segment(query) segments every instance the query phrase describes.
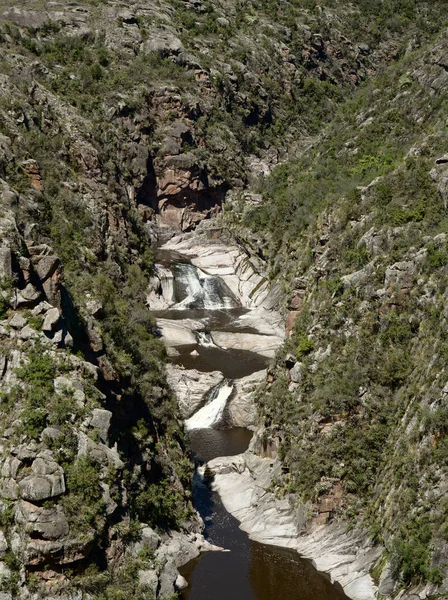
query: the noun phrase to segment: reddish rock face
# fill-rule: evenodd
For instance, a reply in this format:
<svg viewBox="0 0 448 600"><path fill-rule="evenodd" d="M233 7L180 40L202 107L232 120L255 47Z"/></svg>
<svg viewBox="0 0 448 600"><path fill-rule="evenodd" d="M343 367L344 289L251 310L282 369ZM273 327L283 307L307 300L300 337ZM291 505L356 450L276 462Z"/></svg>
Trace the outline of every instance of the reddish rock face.
<svg viewBox="0 0 448 600"><path fill-rule="evenodd" d="M338 481L333 486L331 490L320 498L316 507L316 513L311 522L315 525L328 523L332 519L334 514L341 506L343 498L343 492L341 483Z"/></svg>
<svg viewBox="0 0 448 600"><path fill-rule="evenodd" d="M290 337L292 333L296 319L300 313L300 310L293 310L295 311L290 311L288 315L285 327L287 337Z"/></svg>
<svg viewBox="0 0 448 600"><path fill-rule="evenodd" d="M22 167L25 173L30 179L31 187L40 192L44 192L44 187L41 175L40 174L39 167L36 161L32 160L28 160L22 163Z"/></svg>

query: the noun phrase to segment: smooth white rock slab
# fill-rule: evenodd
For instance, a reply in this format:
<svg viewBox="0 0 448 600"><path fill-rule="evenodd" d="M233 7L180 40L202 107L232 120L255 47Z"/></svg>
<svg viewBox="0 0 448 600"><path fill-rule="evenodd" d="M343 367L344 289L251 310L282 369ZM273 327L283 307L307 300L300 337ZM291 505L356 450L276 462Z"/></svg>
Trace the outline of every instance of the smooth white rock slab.
<svg viewBox="0 0 448 600"><path fill-rule="evenodd" d="M235 381L234 391L227 408L231 424L235 427L255 428L258 420L258 412L254 397L255 392L266 376L266 370L262 370Z"/></svg>
<svg viewBox="0 0 448 600"><path fill-rule="evenodd" d="M250 538L259 542L294 549L304 557L310 559L318 570L329 574L333 582L339 582L347 595L354 600L375 600L376 587L368 572L381 554L381 549L370 547L365 532L360 530L348 532L344 524L319 525L306 534L298 531L294 512L286 499L277 499L269 490L269 485L278 463L270 459L261 458L248 452L235 457L220 457L207 463L207 469L214 474L212 486L219 494L226 509L240 521L240 528L248 533Z"/></svg>
<svg viewBox="0 0 448 600"><path fill-rule="evenodd" d="M276 351L283 341L279 336L268 336L256 334L227 332L219 331L211 331L211 337L216 345L224 349L234 349L250 351L259 354L268 358L274 358Z"/></svg>
<svg viewBox="0 0 448 600"><path fill-rule="evenodd" d="M202 330L204 327L203 323L191 319L177 320L164 319L162 318L157 320L158 327L160 328L163 340L167 346L171 347L193 345L198 343L195 331L196 332Z"/></svg>
<svg viewBox="0 0 448 600"><path fill-rule="evenodd" d="M182 418L186 419L192 416L204 402L205 396L209 390L221 382L224 378L222 373L218 371L207 372L203 372L192 369L187 370L177 365L171 364L167 364L166 369L168 383L176 396Z"/></svg>

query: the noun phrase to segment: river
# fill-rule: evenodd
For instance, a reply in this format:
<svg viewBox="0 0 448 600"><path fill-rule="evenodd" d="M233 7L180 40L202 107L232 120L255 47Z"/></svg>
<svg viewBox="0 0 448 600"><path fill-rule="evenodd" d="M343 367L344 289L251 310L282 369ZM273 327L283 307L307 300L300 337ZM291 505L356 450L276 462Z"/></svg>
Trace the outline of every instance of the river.
<svg viewBox="0 0 448 600"><path fill-rule="evenodd" d="M346 598L340 586L332 584L327 576L317 572L308 560L302 559L295 551L253 542L238 526L238 522L226 511L217 495L203 478L201 465L213 458L240 454L248 448L252 432L241 428L224 428L226 404L233 391L233 380L249 375L266 367L269 360L260 354L236 348L230 349L217 347L210 335L210 331L254 333L252 329L242 327L239 319L247 311L219 277L212 277L190 264L187 259L164 253L162 257L165 266L173 275L170 307L156 312L156 316L166 322L184 322L188 319L203 323L203 330L196 333L196 343L179 344L172 354L172 362L186 368L204 372L219 370L223 375L223 380L205 395L205 404L186 420L191 449L197 466L193 484L194 503L205 524L204 536L210 542L228 551L205 553L180 569L189 584L181 593L182 600L342 600Z"/></svg>

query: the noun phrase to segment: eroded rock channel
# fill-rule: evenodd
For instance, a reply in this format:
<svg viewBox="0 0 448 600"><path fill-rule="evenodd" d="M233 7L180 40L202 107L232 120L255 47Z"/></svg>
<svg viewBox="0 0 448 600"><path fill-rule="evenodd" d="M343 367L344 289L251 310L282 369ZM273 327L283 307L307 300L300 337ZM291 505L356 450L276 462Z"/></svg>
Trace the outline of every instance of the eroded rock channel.
<svg viewBox="0 0 448 600"><path fill-rule="evenodd" d="M315 570L311 563L290 549L252 541L226 509L207 475L206 463L220 458L239 455L247 450L256 424L256 413L253 396L257 383L265 377L267 364L282 341L284 330L281 317L275 310L277 293L268 284L243 252L213 239L213 231L174 236L160 247L156 274L148 302L154 311L171 360L168 370L168 379L177 396L181 413L184 419L197 465L193 486L195 505L204 522L206 540L226 551L203 554L183 567L181 571L189 585L182 591L182 598L190 600L228 600L277 600L281 598L322 599L334 600L345 598L340 586L332 585L328 577Z"/></svg>

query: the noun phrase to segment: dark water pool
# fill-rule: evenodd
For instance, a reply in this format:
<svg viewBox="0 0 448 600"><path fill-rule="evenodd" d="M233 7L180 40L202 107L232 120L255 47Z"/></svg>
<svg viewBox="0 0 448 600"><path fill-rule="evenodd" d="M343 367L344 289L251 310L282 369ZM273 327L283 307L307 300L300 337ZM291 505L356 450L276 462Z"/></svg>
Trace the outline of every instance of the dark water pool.
<svg viewBox="0 0 448 600"><path fill-rule="evenodd" d="M195 369L202 372L221 371L226 378L231 379L236 379L244 377L261 370L265 369L269 363L269 359L253 352L242 350L226 350L214 347L206 347L199 345L189 347L178 347L179 356L170 360L175 364L183 365L187 369ZM190 355L193 350L197 351L198 355Z"/></svg>
<svg viewBox="0 0 448 600"><path fill-rule="evenodd" d="M212 552L204 554L183 567L181 573L189 583L189 587L184 590L181 596L183 600L347 600L340 586L332 585L328 578L314 569L309 561L300 558L296 552L251 541L245 533L239 529L237 520L226 511L217 494L211 491L209 486L205 484L199 474L196 474L193 487L195 503L205 523L205 536L210 542L230 550L230 552ZM218 456L238 454L246 450L252 434L245 429L235 429L224 431L207 429L190 432L191 449L195 452L197 460L207 461Z"/></svg>

